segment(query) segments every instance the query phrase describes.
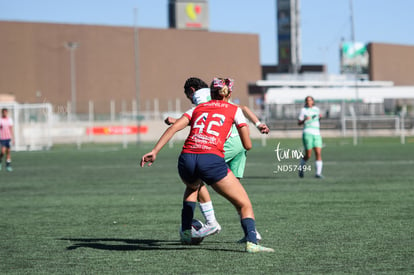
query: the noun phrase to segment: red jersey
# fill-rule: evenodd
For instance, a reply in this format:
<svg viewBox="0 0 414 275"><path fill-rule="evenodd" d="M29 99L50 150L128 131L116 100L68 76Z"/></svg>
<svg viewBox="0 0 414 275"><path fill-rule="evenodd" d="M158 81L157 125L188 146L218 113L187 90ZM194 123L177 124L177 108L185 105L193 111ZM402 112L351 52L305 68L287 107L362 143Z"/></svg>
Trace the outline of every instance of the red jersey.
<svg viewBox="0 0 414 275"><path fill-rule="evenodd" d="M247 126L246 118L244 116L241 109L235 105L226 102L221 100L211 100L210 102L203 103L184 113L185 116L190 119L190 123L191 129L189 135L186 140L183 147L182 153L211 154L215 154L224 157L224 144L229 135L232 125L234 124L239 128L243 126Z"/></svg>

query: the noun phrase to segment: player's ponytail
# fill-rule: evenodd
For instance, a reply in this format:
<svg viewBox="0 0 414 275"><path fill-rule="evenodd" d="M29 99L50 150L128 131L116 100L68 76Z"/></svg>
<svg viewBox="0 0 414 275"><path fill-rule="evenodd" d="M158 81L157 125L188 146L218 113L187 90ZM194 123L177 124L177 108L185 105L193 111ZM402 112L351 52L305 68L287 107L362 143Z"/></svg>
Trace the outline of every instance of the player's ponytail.
<svg viewBox="0 0 414 275"><path fill-rule="evenodd" d="M233 79L228 78L224 79L225 78L214 78L210 86L211 93L211 97L212 99L221 100L227 97L231 94L234 83Z"/></svg>

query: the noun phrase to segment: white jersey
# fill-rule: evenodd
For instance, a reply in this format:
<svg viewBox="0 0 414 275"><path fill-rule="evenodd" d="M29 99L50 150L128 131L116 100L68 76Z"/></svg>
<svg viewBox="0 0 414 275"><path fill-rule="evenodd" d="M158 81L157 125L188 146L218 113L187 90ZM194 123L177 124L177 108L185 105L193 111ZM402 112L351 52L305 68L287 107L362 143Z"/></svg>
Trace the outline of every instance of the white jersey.
<svg viewBox="0 0 414 275"><path fill-rule="evenodd" d="M310 108L306 107L302 108L298 118L298 120L304 121L304 126L303 133L305 133L315 135L320 135L320 121L319 123L320 115L320 111L318 107L314 106ZM309 116L311 118L307 120L306 120Z"/></svg>
<svg viewBox="0 0 414 275"><path fill-rule="evenodd" d="M203 103L207 102L211 100L211 97L210 88L203 88L198 90L193 94L192 102L193 102L196 106L202 103Z"/></svg>

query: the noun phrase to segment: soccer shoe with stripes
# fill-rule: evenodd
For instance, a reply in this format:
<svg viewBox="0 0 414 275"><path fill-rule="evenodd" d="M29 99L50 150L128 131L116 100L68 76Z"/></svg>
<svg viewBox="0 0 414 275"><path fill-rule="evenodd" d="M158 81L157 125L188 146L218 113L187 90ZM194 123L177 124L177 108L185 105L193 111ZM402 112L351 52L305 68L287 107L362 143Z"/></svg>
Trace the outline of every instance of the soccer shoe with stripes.
<svg viewBox="0 0 414 275"><path fill-rule="evenodd" d="M251 242L247 242L246 245L246 252L251 253L268 252L274 252L274 249L265 247L258 244L255 244Z"/></svg>
<svg viewBox="0 0 414 275"><path fill-rule="evenodd" d="M256 230L256 237L258 242L262 240L262 238L259 232ZM237 241L237 243L246 243L246 237L243 237L243 238Z"/></svg>
<svg viewBox="0 0 414 275"><path fill-rule="evenodd" d="M180 240L182 244L191 244L192 238L192 233L190 228L189 230L181 231L180 229Z"/></svg>
<svg viewBox="0 0 414 275"><path fill-rule="evenodd" d="M219 223L215 222L217 223L212 224L208 223L203 225L199 230L195 231L193 231L193 237L198 238L203 238L212 235L217 234L221 231L221 227Z"/></svg>

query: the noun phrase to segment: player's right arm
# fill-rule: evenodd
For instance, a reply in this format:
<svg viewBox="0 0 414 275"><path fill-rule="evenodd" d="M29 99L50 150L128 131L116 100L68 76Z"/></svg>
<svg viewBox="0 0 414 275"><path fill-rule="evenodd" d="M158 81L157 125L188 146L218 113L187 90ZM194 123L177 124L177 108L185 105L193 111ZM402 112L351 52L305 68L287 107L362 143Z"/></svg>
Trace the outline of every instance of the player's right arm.
<svg viewBox="0 0 414 275"><path fill-rule="evenodd" d="M305 112L305 108L303 108L300 113L298 119L298 125L302 125L304 124L306 120L310 119L310 118L306 116Z"/></svg>
<svg viewBox="0 0 414 275"><path fill-rule="evenodd" d="M173 137L175 133L183 129L187 126L189 122L189 118L184 115L179 119L171 126L166 130L160 138L157 143L152 150L152 151L146 154L141 158L140 164L142 168L147 163L148 163L148 167L149 165L150 167L155 160L158 153L169 140Z"/></svg>

